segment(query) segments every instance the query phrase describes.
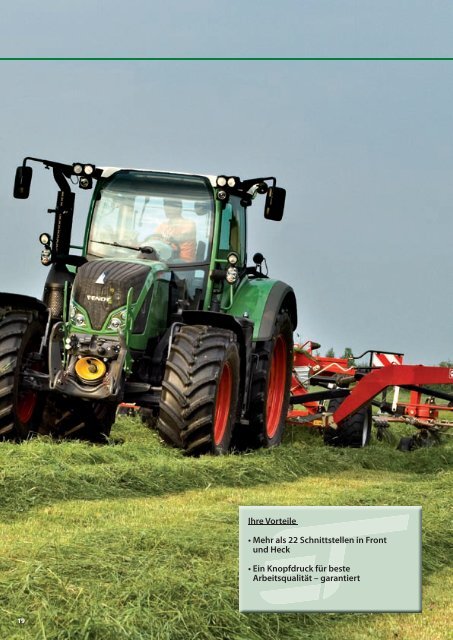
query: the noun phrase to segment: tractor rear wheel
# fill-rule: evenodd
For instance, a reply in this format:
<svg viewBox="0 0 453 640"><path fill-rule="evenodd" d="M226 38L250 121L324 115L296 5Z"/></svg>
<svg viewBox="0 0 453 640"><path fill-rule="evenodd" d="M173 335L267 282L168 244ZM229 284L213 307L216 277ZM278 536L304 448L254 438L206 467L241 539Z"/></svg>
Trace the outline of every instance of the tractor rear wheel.
<svg viewBox="0 0 453 640"><path fill-rule="evenodd" d="M285 428L289 402L292 367L293 333L291 320L289 314L283 309L277 316L274 326L272 339L258 344L255 353L257 361L251 384L251 396L248 413L249 419L249 428L238 427L238 448L250 447L255 448L261 446L270 447L280 444Z"/></svg>
<svg viewBox="0 0 453 640"><path fill-rule="evenodd" d="M368 445L370 440L372 420L371 413L371 406L368 405L361 408L356 412L343 420L338 429L326 428L324 431L324 443L330 446L343 447L362 448ZM345 398L334 398L329 402L328 411L334 413L339 407Z"/></svg>
<svg viewBox="0 0 453 640"><path fill-rule="evenodd" d="M38 355L41 339L44 332L44 325L32 311L13 310L4 314L0 322L0 439L14 439L21 440L26 438L38 428L42 412L43 398L38 392L24 386L23 373L24 369L35 370L43 369Z"/></svg>
<svg viewBox="0 0 453 640"><path fill-rule="evenodd" d="M239 350L235 334L231 331L208 326L195 325L182 327L174 337L167 362L162 387L158 419L156 428L166 442L184 450L188 455L199 455L205 453L223 454L229 451L233 426L236 420L238 408L240 366Z"/></svg>

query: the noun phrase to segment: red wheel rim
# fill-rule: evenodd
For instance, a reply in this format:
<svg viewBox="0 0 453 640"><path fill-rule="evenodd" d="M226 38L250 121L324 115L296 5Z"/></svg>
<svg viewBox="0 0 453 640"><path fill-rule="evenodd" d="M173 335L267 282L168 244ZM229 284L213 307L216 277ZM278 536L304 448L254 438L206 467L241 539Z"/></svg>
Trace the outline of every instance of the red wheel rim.
<svg viewBox="0 0 453 640"><path fill-rule="evenodd" d="M21 394L18 399L16 410L16 415L20 422L24 424L28 423L31 419L36 406L37 400L37 394L31 391L28 391Z"/></svg>
<svg viewBox="0 0 453 640"><path fill-rule="evenodd" d="M215 409L214 424L214 443L216 446L221 444L226 431L230 410L233 383L232 372L230 364L228 362L223 365L218 385L217 396Z"/></svg>
<svg viewBox="0 0 453 640"><path fill-rule="evenodd" d="M16 417L24 425L31 421L38 401L38 395L36 392L29 390L21 390L19 387L18 392L16 406ZM22 366L29 355L37 345L36 344L37 338L36 335L32 342L28 343L24 352L22 355ZM32 369L39 371L41 367L35 365Z"/></svg>
<svg viewBox="0 0 453 640"><path fill-rule="evenodd" d="M286 342L282 335L278 335L273 351L269 375L266 406L266 432L268 437L271 438L276 434L280 421L285 394L287 371L287 363Z"/></svg>

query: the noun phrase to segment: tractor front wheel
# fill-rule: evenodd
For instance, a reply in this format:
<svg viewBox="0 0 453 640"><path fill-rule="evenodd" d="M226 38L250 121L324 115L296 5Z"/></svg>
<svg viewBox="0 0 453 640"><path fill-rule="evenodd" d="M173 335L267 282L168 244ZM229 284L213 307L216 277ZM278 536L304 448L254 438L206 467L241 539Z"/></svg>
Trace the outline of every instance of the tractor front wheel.
<svg viewBox="0 0 453 640"><path fill-rule="evenodd" d="M370 440L372 420L371 413L371 405L363 407L342 421L340 425L337 429L327 428L324 431L324 443L330 446L343 447L362 448L368 445ZM334 398L329 402L328 411L334 413L339 407L345 398Z"/></svg>
<svg viewBox="0 0 453 640"><path fill-rule="evenodd" d="M174 337L167 362L162 387L158 419L156 428L166 442L184 450L188 455L199 455L205 453L223 454L229 451L233 426L236 420L238 407L240 364L238 345L235 334L231 331L208 326L195 325L182 327Z"/></svg>

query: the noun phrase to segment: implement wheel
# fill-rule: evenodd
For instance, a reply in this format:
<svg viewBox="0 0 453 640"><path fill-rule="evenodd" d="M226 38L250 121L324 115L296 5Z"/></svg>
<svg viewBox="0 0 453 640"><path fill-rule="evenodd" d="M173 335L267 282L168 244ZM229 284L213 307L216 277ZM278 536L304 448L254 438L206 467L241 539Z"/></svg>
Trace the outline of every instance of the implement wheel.
<svg viewBox="0 0 453 640"><path fill-rule="evenodd" d="M38 428L42 411L43 400L38 392L26 387L24 379L24 370L42 370L43 365L38 356L41 339L44 332L44 325L36 316L35 312L18 310L5 313L0 322L0 439L12 439L21 440L26 438Z"/></svg>
<svg viewBox="0 0 453 640"><path fill-rule="evenodd" d="M272 339L266 342L258 343L255 352L257 361L252 380L251 397L248 414L249 418L249 428L238 428L238 442L240 448L249 447L255 448L260 446L271 447L280 444L285 428L289 402L293 354L293 339L291 319L286 311L282 310L277 316L274 326Z"/></svg>
<svg viewBox="0 0 453 640"><path fill-rule="evenodd" d="M184 450L188 455L199 455L205 453L224 454L229 450L233 428L238 410L239 380L240 363L237 341L233 332L209 326L196 325L182 327L174 337L166 366L156 428L166 442Z"/></svg>
<svg viewBox="0 0 453 640"><path fill-rule="evenodd" d="M342 421L338 429L326 428L324 431L324 443L330 446L342 447L363 448L369 444L371 433L372 417L370 405L363 407ZM334 398L329 402L328 411L334 413L339 407L345 398Z"/></svg>

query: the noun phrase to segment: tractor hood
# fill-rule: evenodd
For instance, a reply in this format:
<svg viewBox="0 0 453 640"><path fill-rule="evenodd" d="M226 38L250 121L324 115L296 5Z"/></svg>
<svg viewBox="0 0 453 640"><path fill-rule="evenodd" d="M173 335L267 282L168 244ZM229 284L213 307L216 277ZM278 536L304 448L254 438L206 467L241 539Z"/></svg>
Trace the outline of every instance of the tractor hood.
<svg viewBox="0 0 453 640"><path fill-rule="evenodd" d="M94 399L121 399L123 391L123 373L131 373L133 361L133 349L144 351L150 337L157 336L167 328L168 294L172 274L166 265L157 261L137 261L100 259L87 262L80 267L74 280L69 308L69 321L57 322L51 330L49 356L49 384L51 389L56 389L65 394Z"/></svg>
<svg viewBox="0 0 453 640"><path fill-rule="evenodd" d="M133 333L142 333L146 322L147 314L154 284L157 279L169 279L170 275L167 266L160 262L150 261L133 262L129 261L101 259L87 262L79 268L73 286L69 321L75 331L115 333L125 331L127 317L130 313L129 324Z"/></svg>

